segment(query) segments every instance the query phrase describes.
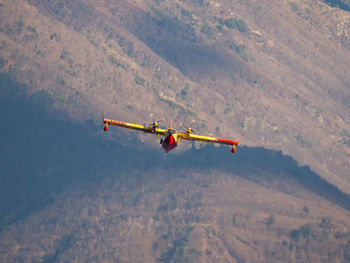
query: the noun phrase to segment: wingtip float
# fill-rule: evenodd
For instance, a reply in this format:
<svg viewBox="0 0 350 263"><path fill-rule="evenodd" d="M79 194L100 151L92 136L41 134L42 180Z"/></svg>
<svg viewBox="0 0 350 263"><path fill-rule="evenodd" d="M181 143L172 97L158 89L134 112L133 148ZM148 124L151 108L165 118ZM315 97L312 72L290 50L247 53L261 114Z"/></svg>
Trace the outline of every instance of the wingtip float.
<svg viewBox="0 0 350 263"><path fill-rule="evenodd" d="M193 141L199 141L211 143L215 143L228 145L232 145L231 153L236 153L236 147L239 143L238 141L222 139L220 138L198 135L191 133L191 128L187 128L184 133L180 133L172 128L172 120L170 123L170 127L167 129L158 128L158 123L165 120L153 121L153 123L147 126L143 125L135 124L109 119L102 116L104 125L104 131L107 132L109 127L109 125L114 126L126 128L141 131L147 133L157 134L158 140L160 136L160 143L165 153L167 153L172 150L176 148L181 139Z"/></svg>

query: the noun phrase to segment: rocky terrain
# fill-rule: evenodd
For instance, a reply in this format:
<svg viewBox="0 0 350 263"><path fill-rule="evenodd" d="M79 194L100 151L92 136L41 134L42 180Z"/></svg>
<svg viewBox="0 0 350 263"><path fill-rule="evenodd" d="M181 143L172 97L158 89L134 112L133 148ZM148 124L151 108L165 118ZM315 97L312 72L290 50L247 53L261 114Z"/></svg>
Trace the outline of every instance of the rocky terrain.
<svg viewBox="0 0 350 263"><path fill-rule="evenodd" d="M0 217L0 261L15 262L97 261L102 262L231 262L349 262L350 127L349 123L350 89L350 24L349 1L273 1L193 1L139 0L130 1L84 0L68 1L0 0L1 139L2 182ZM155 146L155 138L117 129L102 135L100 124L101 112L115 119L143 124L150 122L149 114L174 120L177 125L195 120L194 129L201 133L239 140L241 146L233 157L225 147L213 148L181 143L176 153L164 157Z"/></svg>

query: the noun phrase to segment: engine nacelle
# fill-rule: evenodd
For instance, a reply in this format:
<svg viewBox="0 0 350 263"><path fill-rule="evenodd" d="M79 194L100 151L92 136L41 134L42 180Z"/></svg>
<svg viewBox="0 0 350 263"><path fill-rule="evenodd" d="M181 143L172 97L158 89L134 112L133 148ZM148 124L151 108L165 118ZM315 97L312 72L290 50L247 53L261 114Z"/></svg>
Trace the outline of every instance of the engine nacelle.
<svg viewBox="0 0 350 263"><path fill-rule="evenodd" d="M106 122L104 129L105 132L109 131L108 130L108 124Z"/></svg>

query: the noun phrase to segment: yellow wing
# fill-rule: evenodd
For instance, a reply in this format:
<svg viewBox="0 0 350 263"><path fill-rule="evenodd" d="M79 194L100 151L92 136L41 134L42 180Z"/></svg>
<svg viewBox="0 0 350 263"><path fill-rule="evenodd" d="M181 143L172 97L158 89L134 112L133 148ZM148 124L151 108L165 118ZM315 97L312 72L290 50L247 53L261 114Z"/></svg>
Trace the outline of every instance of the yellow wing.
<svg viewBox="0 0 350 263"><path fill-rule="evenodd" d="M158 134L161 135L165 134L167 130L159 128L158 128L156 124L153 124L153 126L149 127L142 125L135 124L124 122L119 121L106 118L103 118L103 122L105 125L105 126L104 130L107 131L108 129L108 125L117 126L140 131L148 133Z"/></svg>
<svg viewBox="0 0 350 263"><path fill-rule="evenodd" d="M235 151L235 147L240 143L237 141L229 140L213 137L198 135L194 135L189 132L186 133L178 133L178 137L182 139L194 141L201 141L211 143L216 143L221 144L232 145L233 146L232 151L233 154Z"/></svg>

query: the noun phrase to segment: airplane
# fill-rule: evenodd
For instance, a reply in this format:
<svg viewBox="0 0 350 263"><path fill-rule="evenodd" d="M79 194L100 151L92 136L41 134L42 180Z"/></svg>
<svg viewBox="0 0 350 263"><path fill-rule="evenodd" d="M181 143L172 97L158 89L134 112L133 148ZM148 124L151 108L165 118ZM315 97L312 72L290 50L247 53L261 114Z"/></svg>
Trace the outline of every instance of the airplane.
<svg viewBox="0 0 350 263"><path fill-rule="evenodd" d="M211 143L215 143L228 145L232 145L232 149L231 152L234 153L239 142L237 141L229 140L218 138L199 135L193 134L191 128L189 127L186 128L186 132L182 133L177 132L176 130L172 128L172 121L170 121L170 127L167 129L158 128L158 123L164 121L163 119L156 121L149 125L142 125L123 122L102 117L104 126L104 131L107 132L108 130L108 125L116 126L141 131L147 133L157 134L158 141L161 135L160 143L165 153L167 153L175 148L179 143L181 138L182 139L193 141L199 141Z"/></svg>

